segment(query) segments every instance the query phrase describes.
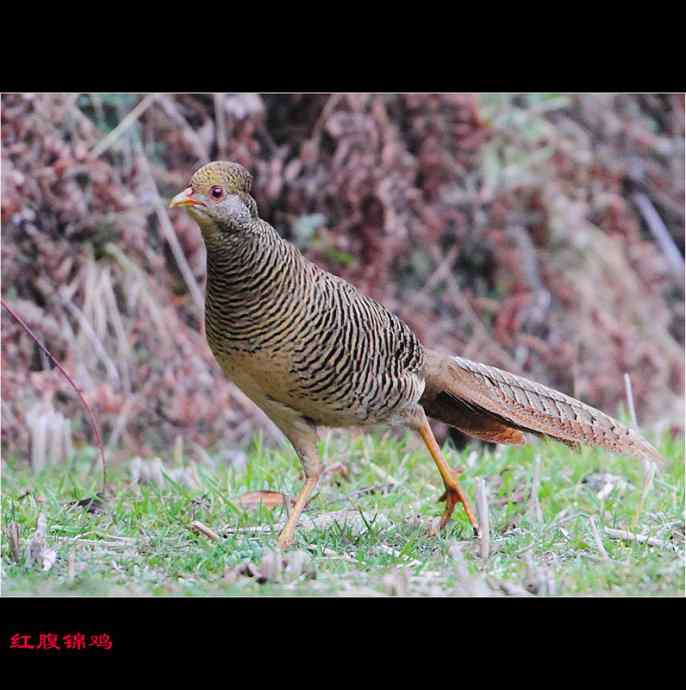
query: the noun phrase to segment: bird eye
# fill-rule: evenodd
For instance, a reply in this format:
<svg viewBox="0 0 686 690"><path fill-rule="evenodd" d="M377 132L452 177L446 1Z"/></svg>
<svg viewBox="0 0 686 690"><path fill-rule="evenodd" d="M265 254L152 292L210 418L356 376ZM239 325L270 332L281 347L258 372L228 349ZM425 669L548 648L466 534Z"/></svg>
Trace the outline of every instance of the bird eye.
<svg viewBox="0 0 686 690"><path fill-rule="evenodd" d="M217 200L221 199L223 196L224 192L221 186L213 186L210 191L212 197Z"/></svg>

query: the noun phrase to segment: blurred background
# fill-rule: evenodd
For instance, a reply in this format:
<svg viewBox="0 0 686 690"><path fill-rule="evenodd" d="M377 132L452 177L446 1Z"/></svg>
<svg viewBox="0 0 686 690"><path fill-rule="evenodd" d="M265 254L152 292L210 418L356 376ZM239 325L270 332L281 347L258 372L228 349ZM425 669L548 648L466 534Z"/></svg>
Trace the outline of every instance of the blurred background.
<svg viewBox="0 0 686 690"><path fill-rule="evenodd" d="M198 165L217 158L239 161L252 171L259 214L318 263L349 280L404 318L428 345L534 378L613 414L623 414L626 372L631 378L639 422L644 429L684 433L684 95L459 94L455 95L286 94L2 94L2 295L73 376L96 413L110 460L171 452L181 442L226 458L245 446L258 429L273 443L280 437L261 412L221 375L202 336L205 255L200 233L186 213L167 213L168 200L185 186ZM95 441L75 393L4 309L2 313L2 451L38 467Z"/></svg>

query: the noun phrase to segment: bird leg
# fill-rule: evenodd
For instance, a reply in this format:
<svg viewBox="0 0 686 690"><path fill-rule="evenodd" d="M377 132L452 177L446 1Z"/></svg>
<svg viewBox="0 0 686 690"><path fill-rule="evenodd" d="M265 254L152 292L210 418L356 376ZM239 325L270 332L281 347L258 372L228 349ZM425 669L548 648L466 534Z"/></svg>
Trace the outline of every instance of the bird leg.
<svg viewBox="0 0 686 690"><path fill-rule="evenodd" d="M284 550L293 545L295 528L301 513L312 491L318 483L319 477L307 477L305 483L298 496L295 504L291 510L286 524L282 530L278 538L278 547Z"/></svg>
<svg viewBox="0 0 686 690"><path fill-rule="evenodd" d="M450 519L458 502L462 503L466 514L473 529L475 536L479 535L478 524L457 479L457 472L451 469L448 465L434 436L430 426L424 414L422 413L423 421L416 427L434 461L443 480L445 488L445 492L440 500L445 500L446 506L438 527L434 534L444 528Z"/></svg>
<svg viewBox="0 0 686 690"><path fill-rule="evenodd" d="M295 504L291 510L287 521L278 538L278 547L284 550L293 545L295 528L302 512L312 492L317 485L322 472L322 465L316 447L316 432L312 429L303 430L291 428L286 429L279 425L293 445L302 463L305 474L305 483L298 496Z"/></svg>

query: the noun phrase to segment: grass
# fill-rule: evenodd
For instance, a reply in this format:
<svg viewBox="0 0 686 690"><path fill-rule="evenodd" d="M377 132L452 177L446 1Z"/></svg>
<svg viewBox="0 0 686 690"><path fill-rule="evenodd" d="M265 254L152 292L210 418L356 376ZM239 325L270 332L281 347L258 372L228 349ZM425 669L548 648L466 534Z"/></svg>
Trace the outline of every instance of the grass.
<svg viewBox="0 0 686 690"><path fill-rule="evenodd" d="M684 440L665 439L659 447L669 464L657 473L643 503L644 475L641 462L589 449L576 453L553 442L490 452L445 449L450 465L464 467L461 482L475 507L476 478L483 478L488 489L491 532L491 555L483 561L463 511L458 506L450 526L437 538L427 536L427 526L442 513L440 478L426 452L411 438L339 435L321 441L326 464L344 463L349 477L330 473L309 505L285 563L275 551L278 524L285 519L283 507L242 510L235 499L247 491L272 489L294 497L302 482L293 450L265 448L257 438L242 469L211 460L200 466L181 456L194 478L182 481L171 461L160 484L134 482L127 463L109 469L107 498L95 513L68 503L94 494L99 488L92 449L81 451L68 466L50 467L35 475L23 463L10 459L3 462L2 594L51 596L156 595L432 595L496 594L621 595L684 595ZM46 546L57 554L53 566L43 571L40 560L28 565L24 556L42 511L46 518ZM541 456L539 499L542 515L540 523L532 509L531 492L535 452ZM610 538L604 528L624 529L660 540L662 546ZM190 529L195 519L221 536L217 542ZM19 535L19 550L13 554L9 535L14 522ZM597 526L602 548L592 534L591 517Z"/></svg>

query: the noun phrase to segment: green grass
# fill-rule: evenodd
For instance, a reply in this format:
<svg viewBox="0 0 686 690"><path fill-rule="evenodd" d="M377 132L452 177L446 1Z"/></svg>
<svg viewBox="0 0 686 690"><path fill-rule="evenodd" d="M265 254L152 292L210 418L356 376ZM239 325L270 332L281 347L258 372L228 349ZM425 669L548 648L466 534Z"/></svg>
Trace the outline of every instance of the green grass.
<svg viewBox="0 0 686 690"><path fill-rule="evenodd" d="M588 449L577 453L553 442L520 448L499 448L496 453L445 450L450 464L465 468L460 481L475 507L476 478L484 478L490 496L491 554L484 562L463 511L458 507L449 528L435 539L427 535L428 524L442 512L440 479L427 453L409 436L402 440L376 436L353 438L345 434L331 436L320 445L327 464L344 463L350 472L347 480L337 474L326 477L307 509L292 551L307 553L290 557L286 572L273 572L278 523L285 518L282 508L239 510L234 499L249 490L272 489L294 497L301 485L299 467L292 449L269 450L256 440L241 471L218 463L196 466L197 485L190 487L166 478L162 485L133 483L126 463L109 469L107 497L99 513L66 503L89 496L100 489L91 451L74 458L70 466L52 467L34 475L24 464L10 459L3 463L3 525L2 558L3 595L370 595L374 594L443 595L503 593L578 595L684 595L684 441L664 440L660 449L670 463L657 473L633 528L632 519L640 507L644 478L641 462ZM55 550L57 561L45 572L39 564L27 565L24 554L42 510L47 518L47 547ZM668 543L667 548L608 538L605 527L630 530ZM541 455L539 499L543 521L536 521L530 502L535 452ZM596 473L608 473L622 479L603 499L597 496L603 485L593 481ZM190 530L191 521L198 520L222 536L218 542ZM11 522L19 527L19 559L13 557L9 536ZM594 518L609 560L604 557L593 536L590 518ZM249 562L255 572L272 569L265 578L243 575ZM346 510L354 517L344 520L330 514ZM270 526L260 533L246 528Z"/></svg>

